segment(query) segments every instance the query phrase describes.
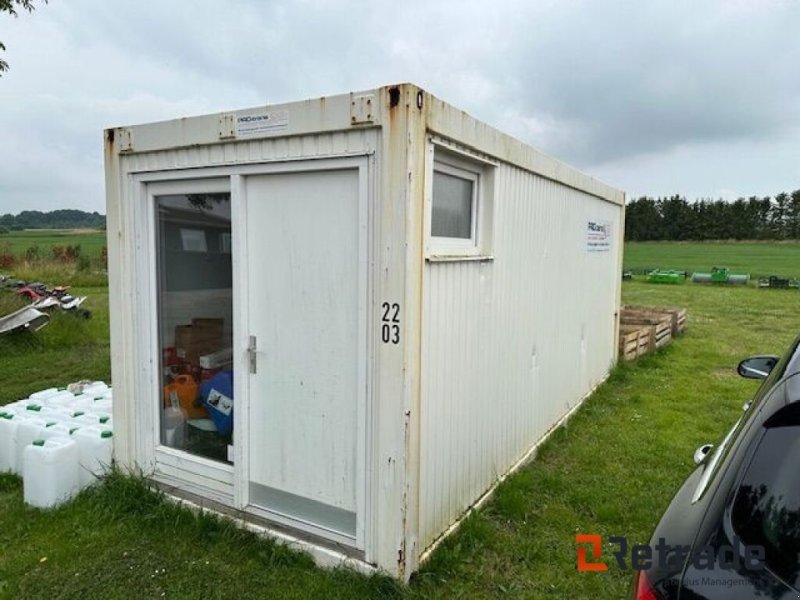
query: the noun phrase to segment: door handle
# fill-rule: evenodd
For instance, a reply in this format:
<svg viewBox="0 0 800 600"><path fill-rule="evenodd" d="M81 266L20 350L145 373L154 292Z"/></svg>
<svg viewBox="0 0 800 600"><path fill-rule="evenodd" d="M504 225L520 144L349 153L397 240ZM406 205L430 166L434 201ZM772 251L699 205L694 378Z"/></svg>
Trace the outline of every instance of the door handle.
<svg viewBox="0 0 800 600"><path fill-rule="evenodd" d="M248 352L249 358L249 369L251 374L255 374L257 371L257 343L256 336L250 335L249 338Z"/></svg>

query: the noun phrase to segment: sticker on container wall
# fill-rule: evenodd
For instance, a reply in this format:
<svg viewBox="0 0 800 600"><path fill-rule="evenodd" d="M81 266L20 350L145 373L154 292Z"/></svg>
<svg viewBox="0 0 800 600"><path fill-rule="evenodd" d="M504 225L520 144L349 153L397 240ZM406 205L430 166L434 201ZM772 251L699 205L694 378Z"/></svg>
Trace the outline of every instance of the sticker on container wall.
<svg viewBox="0 0 800 600"><path fill-rule="evenodd" d="M612 224L607 221L587 221L586 237L587 252L608 252L611 246L612 232Z"/></svg>
<svg viewBox="0 0 800 600"><path fill-rule="evenodd" d="M281 110L240 116L237 117L237 137L243 137L272 134L287 131L289 127L289 111L285 110Z"/></svg>

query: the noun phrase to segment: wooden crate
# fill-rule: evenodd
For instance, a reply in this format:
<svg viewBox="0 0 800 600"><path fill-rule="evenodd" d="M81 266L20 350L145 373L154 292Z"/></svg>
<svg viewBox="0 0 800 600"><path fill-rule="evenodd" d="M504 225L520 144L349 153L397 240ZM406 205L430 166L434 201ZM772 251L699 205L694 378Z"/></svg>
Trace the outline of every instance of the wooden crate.
<svg viewBox="0 0 800 600"><path fill-rule="evenodd" d="M622 307L623 309L623 315L647 316L654 315L668 315L671 321L672 336L675 337L681 334L685 329L687 325L687 312L685 308L675 307L655 307L626 305Z"/></svg>
<svg viewBox="0 0 800 600"><path fill-rule="evenodd" d="M621 316L621 325L637 325L641 327L647 326L651 329L650 349L651 351L664 346L670 342L672 338L672 319L670 315L660 314L643 314L632 311L627 311L623 309Z"/></svg>
<svg viewBox="0 0 800 600"><path fill-rule="evenodd" d="M624 360L633 360L646 353L650 350L651 328L633 325L621 325L619 337L619 356Z"/></svg>

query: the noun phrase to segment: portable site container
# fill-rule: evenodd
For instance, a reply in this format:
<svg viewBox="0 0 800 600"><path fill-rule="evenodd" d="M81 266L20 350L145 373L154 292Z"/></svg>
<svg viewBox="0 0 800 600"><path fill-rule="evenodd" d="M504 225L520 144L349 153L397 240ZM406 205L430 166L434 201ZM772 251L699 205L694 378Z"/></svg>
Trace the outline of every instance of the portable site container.
<svg viewBox="0 0 800 600"><path fill-rule="evenodd" d="M330 97L105 130L112 361L116 460L126 468L140 469L175 496L224 513L309 551L320 562L380 570L406 580L441 538L508 473L531 456L536 447L603 380L616 360L624 209L624 194L474 119L413 85L403 84ZM232 377L232 387L212 382L220 376Z"/></svg>

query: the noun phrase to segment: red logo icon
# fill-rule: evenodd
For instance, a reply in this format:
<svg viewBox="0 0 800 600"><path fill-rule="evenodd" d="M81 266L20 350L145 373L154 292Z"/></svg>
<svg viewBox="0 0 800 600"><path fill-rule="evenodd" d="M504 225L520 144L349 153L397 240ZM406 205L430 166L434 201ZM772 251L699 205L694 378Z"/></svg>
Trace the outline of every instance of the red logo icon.
<svg viewBox="0 0 800 600"><path fill-rule="evenodd" d="M587 562L587 548L579 544L591 544L592 554L591 558L594 560L600 560L602 551L602 543L601 536L596 534L576 534L575 540L578 545L577 550L577 569L579 572L590 571L608 571L608 566L601 562Z"/></svg>

